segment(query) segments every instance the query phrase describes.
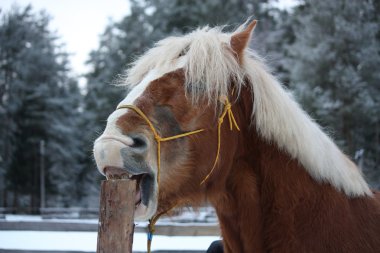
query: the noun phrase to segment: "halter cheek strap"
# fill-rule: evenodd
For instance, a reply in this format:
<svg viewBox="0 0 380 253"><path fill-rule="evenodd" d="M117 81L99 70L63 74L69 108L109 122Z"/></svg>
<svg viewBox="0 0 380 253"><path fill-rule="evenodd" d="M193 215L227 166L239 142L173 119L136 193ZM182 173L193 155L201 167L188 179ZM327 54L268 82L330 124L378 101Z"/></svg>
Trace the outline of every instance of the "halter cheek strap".
<svg viewBox="0 0 380 253"><path fill-rule="evenodd" d="M116 108L118 109L130 109L137 113L141 118L145 120L152 132L157 143L157 184L159 189L161 160L160 156L161 146L161 142L163 142L181 138L195 134L205 131L205 129L200 129L181 134L168 137L161 137L158 133L154 126L147 116L137 107L133 105L122 105ZM223 97L219 100L224 104L224 108L222 113L218 120L218 137L217 152L214 163L212 168L209 172L201 182L200 185L203 185L209 178L213 172L216 166L219 159L220 150L221 146L221 127L224 121L225 116L228 115L230 127L231 132L234 126L239 132L240 130L234 116L231 107L232 107L227 97ZM152 217L149 221L148 229L147 252L150 253L151 251L151 244L153 236L155 229L155 224L160 217L161 216L167 213L171 210L178 205L174 205L174 206L167 210L157 214Z"/></svg>

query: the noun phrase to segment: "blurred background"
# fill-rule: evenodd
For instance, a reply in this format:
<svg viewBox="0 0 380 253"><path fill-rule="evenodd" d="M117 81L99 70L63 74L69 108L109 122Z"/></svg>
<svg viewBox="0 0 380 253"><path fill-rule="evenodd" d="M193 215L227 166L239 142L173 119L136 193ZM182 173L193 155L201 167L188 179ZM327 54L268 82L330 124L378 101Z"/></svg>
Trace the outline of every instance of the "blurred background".
<svg viewBox="0 0 380 253"><path fill-rule="evenodd" d="M116 105L128 93L125 89L113 85L124 72L129 63L156 41L169 35L179 35L190 31L199 26L227 25L226 30L232 30L251 17L259 20L251 45L266 61L284 85L293 91L296 98L318 123L326 129L339 145L359 166L373 188L380 188L380 1L372 0L230 0L226 1L210 0L204 1L156 0L62 1L34 0L24 1L2 0L0 4L0 214L38 214L47 216L52 214L91 217L96 217L101 176L97 171L92 156L92 143L105 127L107 116L114 110Z"/></svg>

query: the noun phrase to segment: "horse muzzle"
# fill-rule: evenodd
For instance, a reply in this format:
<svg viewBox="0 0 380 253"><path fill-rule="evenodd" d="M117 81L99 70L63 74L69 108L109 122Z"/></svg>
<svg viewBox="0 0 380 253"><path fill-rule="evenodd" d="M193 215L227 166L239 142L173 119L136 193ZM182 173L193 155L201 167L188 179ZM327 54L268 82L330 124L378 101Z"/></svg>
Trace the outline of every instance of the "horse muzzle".
<svg viewBox="0 0 380 253"><path fill-rule="evenodd" d="M102 135L95 141L94 148L94 155L98 170L109 179L124 179L135 180L137 181L137 185L135 201L135 220L148 220L156 212L157 206L157 191L158 187L156 177L157 179L157 174L155 172L146 160L148 153L148 143L143 136L125 137Z"/></svg>

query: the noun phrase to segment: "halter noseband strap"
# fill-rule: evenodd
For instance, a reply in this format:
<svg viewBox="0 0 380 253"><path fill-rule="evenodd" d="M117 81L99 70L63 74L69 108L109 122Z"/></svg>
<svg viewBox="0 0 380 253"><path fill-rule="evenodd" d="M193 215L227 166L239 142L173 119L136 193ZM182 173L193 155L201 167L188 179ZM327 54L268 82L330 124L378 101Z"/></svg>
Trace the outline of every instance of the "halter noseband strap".
<svg viewBox="0 0 380 253"><path fill-rule="evenodd" d="M181 134L168 137L161 137L158 133L154 126L147 116L137 107L133 105L122 105L116 108L118 109L130 109L136 112L141 118L145 120L152 132L157 143L157 184L159 189L160 172L161 162L160 154L161 148L161 142L168 141L184 137L199 133L205 131L205 129L200 129L193 131L188 132ZM218 120L218 137L217 152L215 160L212 168L209 172L201 182L200 185L203 185L209 178L213 172L219 159L220 150L221 146L221 127L224 121L225 116L228 115L230 127L231 132L234 126L239 132L240 130L234 116L231 107L233 107L226 96L220 98L220 102L224 104L224 108L222 113ZM155 215L150 219L148 227L148 231L147 252L150 253L151 251L151 243L153 236L155 224L159 217L173 209L177 205L175 205L167 210L162 212Z"/></svg>

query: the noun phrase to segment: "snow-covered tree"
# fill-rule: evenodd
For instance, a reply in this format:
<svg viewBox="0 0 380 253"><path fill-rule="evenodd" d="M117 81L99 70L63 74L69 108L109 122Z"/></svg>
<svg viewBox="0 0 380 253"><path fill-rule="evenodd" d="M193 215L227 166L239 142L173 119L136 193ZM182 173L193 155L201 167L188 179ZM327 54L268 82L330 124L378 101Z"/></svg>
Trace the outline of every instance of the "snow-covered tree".
<svg viewBox="0 0 380 253"><path fill-rule="evenodd" d="M378 165L380 153L379 127L380 111L380 72L377 66L380 66L379 15L375 8L376 1L368 0L359 1L343 0L325 0L317 1L305 0L294 12L292 23L295 39L294 43L288 48L288 53L292 59L286 65L289 71L292 84L302 102L321 124L331 130L335 138L348 154L355 158L355 155L364 152L364 156L356 156L363 165L363 169L375 186L379 187L379 180Z"/></svg>
<svg viewBox="0 0 380 253"><path fill-rule="evenodd" d="M44 157L46 172L46 179L48 199L54 205L56 201L63 204L74 198L76 178L81 169L79 162L81 155L78 122L78 109L81 98L76 82L69 77L67 55L60 46L54 33L48 31L49 17L44 13L34 13L30 5L23 9L16 7L1 16L0 29L0 130L1 137L0 142L0 167L3 172L4 189L7 194L3 194L3 204L16 207L23 203L18 203L19 197L28 198L27 204L34 207L39 205L39 175L41 159L40 148L40 142L46 142L46 153ZM7 196L11 196L13 204L7 203ZM54 198L48 196L54 194Z"/></svg>

